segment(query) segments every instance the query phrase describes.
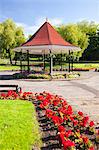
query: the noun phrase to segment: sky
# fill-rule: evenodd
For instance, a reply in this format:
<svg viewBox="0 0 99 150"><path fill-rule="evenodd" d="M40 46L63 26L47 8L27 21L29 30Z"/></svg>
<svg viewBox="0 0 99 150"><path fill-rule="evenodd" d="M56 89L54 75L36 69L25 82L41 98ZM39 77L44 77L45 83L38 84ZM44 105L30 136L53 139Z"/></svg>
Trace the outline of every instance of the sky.
<svg viewBox="0 0 99 150"><path fill-rule="evenodd" d="M5 19L10 18L14 20L17 25L18 26L22 26L24 29L26 37L27 36L30 34L32 34L43 24L47 17L48 19L48 20L51 24L56 26L56 25L72 23L75 23L83 20L94 21L97 23L99 23L99 0L0 0L0 22L4 21Z"/></svg>

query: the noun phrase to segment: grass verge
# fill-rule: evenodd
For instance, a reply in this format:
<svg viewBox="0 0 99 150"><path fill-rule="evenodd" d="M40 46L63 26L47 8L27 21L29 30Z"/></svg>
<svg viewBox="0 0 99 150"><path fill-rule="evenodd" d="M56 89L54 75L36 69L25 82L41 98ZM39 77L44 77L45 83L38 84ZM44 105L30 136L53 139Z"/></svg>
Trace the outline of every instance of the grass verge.
<svg viewBox="0 0 99 150"><path fill-rule="evenodd" d="M33 105L31 102L18 100L0 100L0 150L32 150L32 148L36 146L36 147L40 147L41 145L41 139L40 137L38 123L36 119L36 113Z"/></svg>
<svg viewBox="0 0 99 150"><path fill-rule="evenodd" d="M20 67L18 66L12 66L8 65L10 66L5 65L1 65L3 66L0 66L0 71L4 71L8 70L12 71L10 70L20 70Z"/></svg>

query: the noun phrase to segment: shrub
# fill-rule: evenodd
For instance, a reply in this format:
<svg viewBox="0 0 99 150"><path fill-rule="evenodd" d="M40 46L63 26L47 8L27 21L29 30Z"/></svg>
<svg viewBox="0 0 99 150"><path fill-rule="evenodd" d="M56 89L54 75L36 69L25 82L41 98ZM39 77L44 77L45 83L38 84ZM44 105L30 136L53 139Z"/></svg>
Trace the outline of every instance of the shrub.
<svg viewBox="0 0 99 150"><path fill-rule="evenodd" d="M50 76L45 74L30 74L26 77L29 79L50 79Z"/></svg>

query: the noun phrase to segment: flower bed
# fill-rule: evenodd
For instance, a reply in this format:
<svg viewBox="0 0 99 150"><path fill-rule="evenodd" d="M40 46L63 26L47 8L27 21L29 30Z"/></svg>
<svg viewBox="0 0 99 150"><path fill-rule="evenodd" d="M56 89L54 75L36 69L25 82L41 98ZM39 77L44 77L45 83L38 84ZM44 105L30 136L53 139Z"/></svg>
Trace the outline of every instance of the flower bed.
<svg viewBox="0 0 99 150"><path fill-rule="evenodd" d="M9 93L3 94L5 93L0 94L0 98L5 99L15 99L19 98L23 100L31 100L35 105L38 115L43 114L43 116L45 120L43 130L44 132L44 129L48 129L49 127L54 131L52 132L48 132L45 134L54 134L54 139L59 142L56 142L59 147L58 148L66 150L98 150L99 148L99 131L95 126L94 122L90 120L88 116L83 114L83 112L79 111L78 112L74 112L71 105L68 104L66 100L59 96L44 92L39 94L37 93L35 94L31 92L23 92L25 93L20 92L19 95L12 91L7 92ZM40 116L41 121L42 120L42 116Z"/></svg>
<svg viewBox="0 0 99 150"><path fill-rule="evenodd" d="M31 100L35 99L35 95L31 92L24 92L20 91L20 93L16 93L15 91L10 90L6 93L1 93L0 95L0 99L5 100L18 100L16 99L25 100Z"/></svg>
<svg viewBox="0 0 99 150"><path fill-rule="evenodd" d="M16 79L48 79L46 80L55 79L59 79L72 78L78 78L80 75L80 73L76 72L72 72L68 73L57 73L52 75L52 79L49 74L34 73L29 73L31 74L25 73L17 73L13 75L13 78Z"/></svg>
<svg viewBox="0 0 99 150"><path fill-rule="evenodd" d="M95 68L73 68L73 71L86 71L95 70Z"/></svg>
<svg viewBox="0 0 99 150"><path fill-rule="evenodd" d="M74 68L69 70L74 71L86 71L95 70L95 68L91 67L93 68L88 67L90 68ZM68 69L63 69L65 68L61 69L57 68L56 70L54 67L53 71L68 71Z"/></svg>
<svg viewBox="0 0 99 150"><path fill-rule="evenodd" d="M60 143L64 150L77 150L75 149L82 150L92 150L96 149L98 150L98 146L97 146L99 135L99 131L96 131L94 126L94 122L93 121L89 121L89 117L84 115L83 112L79 111L75 113L72 108L66 101L66 100L56 95L53 95L45 92L38 95L36 97L38 101L39 99L39 106L40 108L45 114L48 119L54 126L57 130L57 134L59 138L58 138Z"/></svg>

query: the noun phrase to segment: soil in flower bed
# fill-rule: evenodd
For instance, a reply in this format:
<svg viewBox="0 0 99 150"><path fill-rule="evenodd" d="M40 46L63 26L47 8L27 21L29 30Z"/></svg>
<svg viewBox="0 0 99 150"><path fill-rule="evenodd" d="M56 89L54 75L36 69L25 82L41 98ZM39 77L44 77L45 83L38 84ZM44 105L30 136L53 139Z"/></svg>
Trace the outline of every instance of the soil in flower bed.
<svg viewBox="0 0 99 150"><path fill-rule="evenodd" d="M41 150L61 150L61 146L60 146L57 134L57 131L54 126L48 119L43 112L38 106L39 106L37 100L35 100L34 102L33 100L33 105L34 103L36 108L38 120L41 132L42 132L42 136L43 146L42 145Z"/></svg>

